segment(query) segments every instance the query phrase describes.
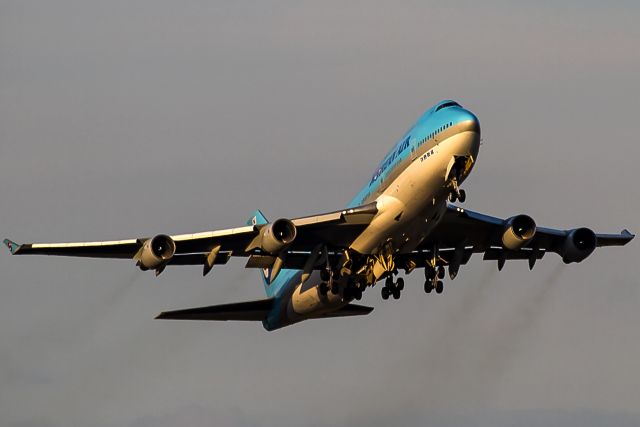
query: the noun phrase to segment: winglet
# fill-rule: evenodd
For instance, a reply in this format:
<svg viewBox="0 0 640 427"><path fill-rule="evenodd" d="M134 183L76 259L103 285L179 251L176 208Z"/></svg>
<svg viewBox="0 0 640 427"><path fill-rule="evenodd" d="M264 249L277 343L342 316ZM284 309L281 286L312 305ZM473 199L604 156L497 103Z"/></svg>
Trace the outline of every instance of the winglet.
<svg viewBox="0 0 640 427"><path fill-rule="evenodd" d="M16 254L16 252L20 249L21 245L14 242L9 239L4 239L3 242L9 249L12 254Z"/></svg>
<svg viewBox="0 0 640 427"><path fill-rule="evenodd" d="M623 229L625 230L622 230L620 235L624 241L625 244L629 242L634 239L635 235L636 234L631 233L628 229Z"/></svg>

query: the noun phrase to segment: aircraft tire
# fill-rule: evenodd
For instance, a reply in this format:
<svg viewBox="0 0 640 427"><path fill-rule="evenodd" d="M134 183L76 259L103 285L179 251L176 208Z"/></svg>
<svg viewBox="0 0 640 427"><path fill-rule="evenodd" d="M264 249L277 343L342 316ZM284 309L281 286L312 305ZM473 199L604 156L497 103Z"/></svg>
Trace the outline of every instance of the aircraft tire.
<svg viewBox="0 0 640 427"><path fill-rule="evenodd" d="M438 279L443 279L445 276L445 270L443 266L439 266L437 271L437 275Z"/></svg>
<svg viewBox="0 0 640 427"><path fill-rule="evenodd" d="M464 203L466 199L466 194L465 190L462 189L459 191L460 193L459 199L460 203Z"/></svg>
<svg viewBox="0 0 640 427"><path fill-rule="evenodd" d="M388 300L389 296L389 288L385 287L383 287L381 291L381 295L383 299L384 300Z"/></svg>
<svg viewBox="0 0 640 427"><path fill-rule="evenodd" d="M436 284L436 293L441 294L443 291L443 282L440 280L438 280Z"/></svg>
<svg viewBox="0 0 640 427"><path fill-rule="evenodd" d="M319 286L319 291L322 296L327 296L327 295L329 291L329 287L327 283L326 282L322 282Z"/></svg>
<svg viewBox="0 0 640 427"><path fill-rule="evenodd" d="M396 284L396 288L400 291L402 291L404 288L404 279L402 278L398 278Z"/></svg>
<svg viewBox="0 0 640 427"><path fill-rule="evenodd" d="M435 276L435 273L432 267L431 266L427 266L426 268L425 266L425 279L428 281L432 280Z"/></svg>
<svg viewBox="0 0 640 427"><path fill-rule="evenodd" d="M387 276L386 280L385 281L385 286L390 289L392 289L394 286L394 284L392 276Z"/></svg>
<svg viewBox="0 0 640 427"><path fill-rule="evenodd" d="M433 289L433 285L431 281L432 280L426 280L424 284L424 290L427 294L431 293Z"/></svg>
<svg viewBox="0 0 640 427"><path fill-rule="evenodd" d="M333 295L337 295L339 292L339 287L337 283L333 283L331 287L331 292Z"/></svg>

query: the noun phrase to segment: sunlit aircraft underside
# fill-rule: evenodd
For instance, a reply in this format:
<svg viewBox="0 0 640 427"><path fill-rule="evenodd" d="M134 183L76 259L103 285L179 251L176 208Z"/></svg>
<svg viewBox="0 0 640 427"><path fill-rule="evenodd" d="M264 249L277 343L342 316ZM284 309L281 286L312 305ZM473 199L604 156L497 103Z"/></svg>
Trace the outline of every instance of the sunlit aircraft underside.
<svg viewBox="0 0 640 427"><path fill-rule="evenodd" d="M380 286L383 299L400 298L405 281L397 276L399 269L408 274L419 268L425 272L424 292L443 293L445 274L453 279L474 253L482 253L485 260L494 260L501 270L507 260L527 260L530 268L547 253L557 253L565 263L581 262L600 246L623 246L635 237L627 229L618 234L601 234L584 227L564 230L539 227L531 217L521 214L502 219L470 211L452 203L464 203L467 194L459 187L470 174L477 159L480 146L480 127L476 116L453 101L442 101L426 111L384 158L368 182L345 209L318 215L269 222L260 211L253 212L246 226L231 229L100 242L18 244L6 239L5 243L14 255L35 254L86 257L132 259L141 270L154 270L157 276L169 265L200 265L205 276L217 265L224 264L233 256L247 258L246 267L259 269L268 298L260 300L164 312L157 318L203 320L260 320L268 331L307 319L368 314L373 308L354 304L368 287Z"/></svg>

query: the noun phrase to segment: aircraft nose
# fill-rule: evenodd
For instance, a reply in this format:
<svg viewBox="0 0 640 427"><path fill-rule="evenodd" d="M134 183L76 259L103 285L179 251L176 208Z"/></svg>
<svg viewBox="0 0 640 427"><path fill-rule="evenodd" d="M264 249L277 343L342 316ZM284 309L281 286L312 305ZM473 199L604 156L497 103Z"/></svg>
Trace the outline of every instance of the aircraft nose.
<svg viewBox="0 0 640 427"><path fill-rule="evenodd" d="M469 110L461 109L457 114L456 121L459 125L460 131L463 132L469 131L474 132L480 135L480 124L478 118L471 112Z"/></svg>
<svg viewBox="0 0 640 427"><path fill-rule="evenodd" d="M471 154L472 158L476 160L480 146L480 126L478 118L471 112L465 109L460 109L456 114L455 121L456 121L458 133L462 138L464 148L462 148L464 152Z"/></svg>

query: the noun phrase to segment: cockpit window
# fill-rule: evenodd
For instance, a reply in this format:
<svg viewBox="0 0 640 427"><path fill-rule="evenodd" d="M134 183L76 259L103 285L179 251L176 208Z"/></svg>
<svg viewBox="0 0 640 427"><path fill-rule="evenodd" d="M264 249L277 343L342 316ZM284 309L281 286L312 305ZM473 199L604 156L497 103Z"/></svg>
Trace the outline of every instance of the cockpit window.
<svg viewBox="0 0 640 427"><path fill-rule="evenodd" d="M460 107L461 106L457 103L453 101L449 101L451 102L446 102L438 106L435 111L437 112L438 111L442 109L454 106L456 106Z"/></svg>

